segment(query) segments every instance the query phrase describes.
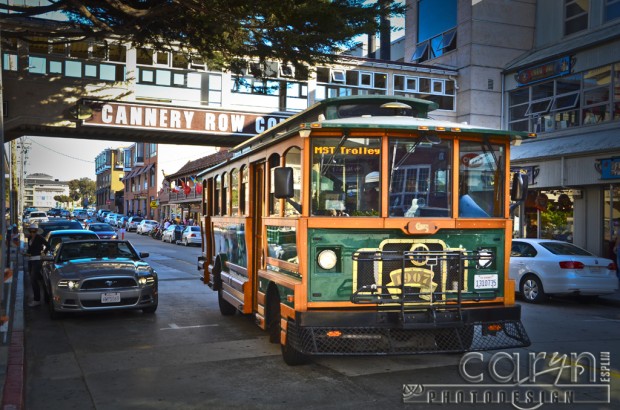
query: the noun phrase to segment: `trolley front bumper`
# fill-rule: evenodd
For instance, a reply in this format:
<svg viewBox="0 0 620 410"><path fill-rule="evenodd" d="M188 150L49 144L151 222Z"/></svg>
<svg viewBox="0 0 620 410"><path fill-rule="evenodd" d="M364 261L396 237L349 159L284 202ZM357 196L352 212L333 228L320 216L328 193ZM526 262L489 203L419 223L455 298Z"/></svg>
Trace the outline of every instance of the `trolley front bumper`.
<svg viewBox="0 0 620 410"><path fill-rule="evenodd" d="M295 321L289 320L287 331L287 343L296 350L309 355L370 355L446 353L503 349L530 346L530 341L520 319L520 305L507 307L501 306L463 308L451 310L416 310L402 314L401 310L395 311L360 310L350 311L319 311L297 312Z"/></svg>

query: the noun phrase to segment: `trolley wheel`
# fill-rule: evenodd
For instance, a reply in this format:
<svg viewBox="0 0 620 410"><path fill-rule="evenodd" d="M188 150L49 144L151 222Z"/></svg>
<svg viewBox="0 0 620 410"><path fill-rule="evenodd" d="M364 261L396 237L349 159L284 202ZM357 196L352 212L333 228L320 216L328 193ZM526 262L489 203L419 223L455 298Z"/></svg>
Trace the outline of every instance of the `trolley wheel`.
<svg viewBox="0 0 620 410"><path fill-rule="evenodd" d="M267 306L267 311L268 317L267 328L269 335L269 341L272 343L280 343L281 328L280 323L281 319L280 306L280 302L277 295L272 293L269 298Z"/></svg>
<svg viewBox="0 0 620 410"><path fill-rule="evenodd" d="M294 366L306 364L310 361L308 355L302 353L292 347L289 343L290 339L287 334L287 339L285 344L281 346L281 350L283 359L286 364L290 366Z"/></svg>
<svg viewBox="0 0 620 410"><path fill-rule="evenodd" d="M236 307L224 299L222 294L223 290L221 289L219 290L218 291L218 302L221 315L226 316L231 316L235 314L237 310Z"/></svg>

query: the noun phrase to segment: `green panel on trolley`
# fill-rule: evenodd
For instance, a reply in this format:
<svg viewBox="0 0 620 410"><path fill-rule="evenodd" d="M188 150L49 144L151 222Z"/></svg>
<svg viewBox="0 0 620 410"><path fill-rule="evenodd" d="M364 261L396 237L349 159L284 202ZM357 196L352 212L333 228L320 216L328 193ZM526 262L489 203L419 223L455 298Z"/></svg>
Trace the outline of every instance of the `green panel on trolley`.
<svg viewBox="0 0 620 410"><path fill-rule="evenodd" d="M438 298L455 299L460 285L462 299L490 299L504 295L504 247L505 241L503 229L441 230L434 235L422 236L407 236L399 230L367 230L313 229L308 231L309 244L308 267L308 301L349 301L354 290L365 284L394 286L399 284L401 276L401 268L405 270L405 277L427 283L422 287L428 287L429 292L443 292L445 296L434 296ZM474 255L478 254L491 255L490 260L482 264L477 260L467 260L462 277L458 272L457 266L451 261L416 260L412 257L402 257L402 252L417 251L440 254L445 253ZM359 261L360 255L372 255L376 251L381 251L385 254L401 254L401 261ZM322 268L318 260L323 253L331 256L325 260L336 261Z"/></svg>

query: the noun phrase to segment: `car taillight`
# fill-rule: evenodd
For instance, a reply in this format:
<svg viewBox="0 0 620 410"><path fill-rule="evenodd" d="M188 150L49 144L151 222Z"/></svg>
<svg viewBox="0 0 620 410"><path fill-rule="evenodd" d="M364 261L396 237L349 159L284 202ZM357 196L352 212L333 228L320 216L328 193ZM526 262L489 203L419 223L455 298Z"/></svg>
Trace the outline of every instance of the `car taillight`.
<svg viewBox="0 0 620 410"><path fill-rule="evenodd" d="M560 268L565 269L584 269L585 265L581 262L577 261L561 261L563 262L559 262Z"/></svg>
<svg viewBox="0 0 620 410"><path fill-rule="evenodd" d="M617 269L617 265L613 262L612 262L607 266L608 270L616 271Z"/></svg>
<svg viewBox="0 0 620 410"><path fill-rule="evenodd" d="M190 234L190 238L191 236L192 238L197 236L194 234Z"/></svg>

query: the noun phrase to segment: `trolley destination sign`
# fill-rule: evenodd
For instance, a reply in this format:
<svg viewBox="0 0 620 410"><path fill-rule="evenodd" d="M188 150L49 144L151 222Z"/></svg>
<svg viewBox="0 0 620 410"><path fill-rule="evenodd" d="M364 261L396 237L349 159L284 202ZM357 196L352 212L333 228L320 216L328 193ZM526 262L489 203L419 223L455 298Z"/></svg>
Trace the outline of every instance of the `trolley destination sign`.
<svg viewBox="0 0 620 410"><path fill-rule="evenodd" d="M288 115L255 113L199 109L171 106L139 104L108 101L84 100L78 106L78 117L82 122L82 126L110 127L127 127L144 129L201 133L205 132L245 136L252 136L262 132L286 119Z"/></svg>

